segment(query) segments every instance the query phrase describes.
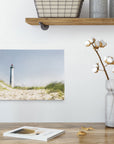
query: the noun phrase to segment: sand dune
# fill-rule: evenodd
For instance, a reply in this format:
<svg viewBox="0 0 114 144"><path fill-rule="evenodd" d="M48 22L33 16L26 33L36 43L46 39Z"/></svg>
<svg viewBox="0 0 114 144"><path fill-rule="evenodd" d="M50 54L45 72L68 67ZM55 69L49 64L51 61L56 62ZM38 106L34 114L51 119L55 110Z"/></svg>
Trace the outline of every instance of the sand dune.
<svg viewBox="0 0 114 144"><path fill-rule="evenodd" d="M47 90L43 89L35 90L27 90L13 89L7 86L0 82L0 86L6 89L2 90L0 90L0 100L63 100L64 95L63 97L61 97L58 95L60 94L56 92L48 94Z"/></svg>

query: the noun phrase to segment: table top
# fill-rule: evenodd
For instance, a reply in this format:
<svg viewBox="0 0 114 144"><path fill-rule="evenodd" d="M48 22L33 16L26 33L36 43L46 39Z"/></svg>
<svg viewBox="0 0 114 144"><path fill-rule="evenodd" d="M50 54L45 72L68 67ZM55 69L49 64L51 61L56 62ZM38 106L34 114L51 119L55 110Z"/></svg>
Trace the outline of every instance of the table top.
<svg viewBox="0 0 114 144"><path fill-rule="evenodd" d="M114 128L109 128L105 127L105 124L101 123L0 123L0 144L46 144L44 143L53 144L113 144L114 142ZM39 141L35 140L21 139L17 138L5 137L3 136L3 132L5 132L22 126L34 126L38 127L47 128L64 129L65 130L65 134L62 135L47 142ZM81 127L93 127L94 129L93 131L89 131L88 130L87 135L83 136L77 136L77 132L79 131Z"/></svg>

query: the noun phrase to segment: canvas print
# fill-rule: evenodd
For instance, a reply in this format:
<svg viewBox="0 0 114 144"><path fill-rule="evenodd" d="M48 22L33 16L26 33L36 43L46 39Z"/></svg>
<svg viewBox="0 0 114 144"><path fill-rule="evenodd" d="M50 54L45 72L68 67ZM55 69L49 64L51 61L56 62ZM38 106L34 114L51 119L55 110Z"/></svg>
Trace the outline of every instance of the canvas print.
<svg viewBox="0 0 114 144"><path fill-rule="evenodd" d="M0 50L0 100L64 100L64 50Z"/></svg>

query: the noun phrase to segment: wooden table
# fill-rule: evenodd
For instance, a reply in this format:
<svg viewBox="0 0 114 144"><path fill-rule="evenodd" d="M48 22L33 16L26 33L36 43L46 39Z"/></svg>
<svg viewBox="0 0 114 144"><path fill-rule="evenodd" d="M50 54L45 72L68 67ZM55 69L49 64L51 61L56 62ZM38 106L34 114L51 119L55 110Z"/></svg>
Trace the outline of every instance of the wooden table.
<svg viewBox="0 0 114 144"><path fill-rule="evenodd" d="M106 128L104 124L102 123L67 123L0 123L0 144L46 144L44 143L53 144L114 144L114 129L110 128ZM34 140L20 139L8 137L4 137L2 136L3 132L17 128L23 126L35 126L40 127L51 128L64 129L66 133L54 139L47 142L38 141ZM78 129L84 126L85 127L92 127L96 129L93 131L89 131L87 135L85 136L77 136Z"/></svg>

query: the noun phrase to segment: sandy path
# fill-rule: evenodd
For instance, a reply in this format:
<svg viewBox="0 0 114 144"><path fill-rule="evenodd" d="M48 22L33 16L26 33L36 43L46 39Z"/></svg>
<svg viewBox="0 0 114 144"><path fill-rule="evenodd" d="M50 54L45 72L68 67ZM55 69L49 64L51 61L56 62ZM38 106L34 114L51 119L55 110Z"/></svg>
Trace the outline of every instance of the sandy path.
<svg viewBox="0 0 114 144"><path fill-rule="evenodd" d="M60 98L57 92L48 94L46 90L45 89L37 90L23 90L11 89L9 90L4 90L0 91L0 100L62 100L62 98Z"/></svg>
<svg viewBox="0 0 114 144"><path fill-rule="evenodd" d="M9 87L6 85L5 85L1 82L0 81L0 86L4 88L6 88L6 90L0 90L0 100L62 100L63 98L59 96L60 95L56 92L48 94L47 92L48 91L44 89L34 90L25 90L13 89Z"/></svg>

